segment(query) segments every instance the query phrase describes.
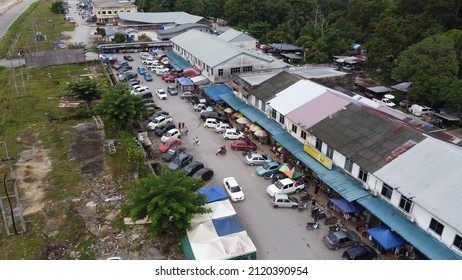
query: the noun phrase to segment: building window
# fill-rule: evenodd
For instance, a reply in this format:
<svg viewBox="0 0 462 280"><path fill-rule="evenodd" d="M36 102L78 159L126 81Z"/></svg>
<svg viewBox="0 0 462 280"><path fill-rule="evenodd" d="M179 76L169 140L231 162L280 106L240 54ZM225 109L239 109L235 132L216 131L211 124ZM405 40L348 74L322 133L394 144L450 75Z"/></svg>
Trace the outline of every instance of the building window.
<svg viewBox="0 0 462 280"><path fill-rule="evenodd" d="M401 198L399 205L400 208L404 211L408 213L410 213L411 208L412 204L412 200L402 195Z"/></svg>
<svg viewBox="0 0 462 280"><path fill-rule="evenodd" d="M316 139L315 148L320 151L322 150L322 141L318 138Z"/></svg>
<svg viewBox="0 0 462 280"><path fill-rule="evenodd" d="M112 14L112 11L108 11L108 14Z"/></svg>
<svg viewBox="0 0 462 280"><path fill-rule="evenodd" d="M292 132L294 132L296 135L297 131L297 126L294 124L292 124L292 130L291 128Z"/></svg>
<svg viewBox="0 0 462 280"><path fill-rule="evenodd" d="M326 155L329 159L333 159L333 153L334 151L331 147L327 146Z"/></svg>
<svg viewBox="0 0 462 280"><path fill-rule="evenodd" d="M436 233L441 236L442 233L444 228L444 225L443 225L436 220L432 218L431 222L430 223L430 229L434 231Z"/></svg>
<svg viewBox="0 0 462 280"><path fill-rule="evenodd" d="M362 168L360 168L359 174L358 178L364 182L367 182L368 172L366 171Z"/></svg>
<svg viewBox="0 0 462 280"><path fill-rule="evenodd" d="M305 131L301 131L301 138L305 140L306 140L307 134Z"/></svg>
<svg viewBox="0 0 462 280"><path fill-rule="evenodd" d="M457 234L454 240L453 245L460 249L461 251L462 249L462 237L458 235Z"/></svg>
<svg viewBox="0 0 462 280"><path fill-rule="evenodd" d="M102 11L102 14L105 15L106 13L106 11Z"/></svg>
<svg viewBox="0 0 462 280"><path fill-rule="evenodd" d="M381 194L383 196L386 198L391 199L392 194L393 190L390 186L384 183L382 187Z"/></svg>
<svg viewBox="0 0 462 280"><path fill-rule="evenodd" d="M284 125L285 119L284 115L280 114L279 117L279 121L282 125L283 123Z"/></svg>
<svg viewBox="0 0 462 280"><path fill-rule="evenodd" d="M223 69L218 69L218 76L223 76Z"/></svg>
<svg viewBox="0 0 462 280"><path fill-rule="evenodd" d="M349 159L347 158L346 157L345 162L344 169L349 172L351 173L352 171L353 163L354 162Z"/></svg>
<svg viewBox="0 0 462 280"><path fill-rule="evenodd" d="M277 111L274 109L272 109L271 113L271 117L274 119L276 119Z"/></svg>
<svg viewBox="0 0 462 280"><path fill-rule="evenodd" d="M265 102L262 101L261 104L261 109L264 113L266 110L266 106Z"/></svg>
<svg viewBox="0 0 462 280"><path fill-rule="evenodd" d="M244 66L243 69L244 74L246 72L252 72L253 68L253 66Z"/></svg>
<svg viewBox="0 0 462 280"><path fill-rule="evenodd" d="M234 67L236 68L231 68L231 74L238 73L240 73L240 67Z"/></svg>

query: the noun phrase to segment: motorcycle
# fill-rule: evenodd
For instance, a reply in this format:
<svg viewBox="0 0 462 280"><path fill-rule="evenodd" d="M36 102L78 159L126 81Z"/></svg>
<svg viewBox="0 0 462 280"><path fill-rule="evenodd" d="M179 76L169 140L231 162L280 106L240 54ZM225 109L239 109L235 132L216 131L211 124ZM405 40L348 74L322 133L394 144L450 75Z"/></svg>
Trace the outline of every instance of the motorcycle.
<svg viewBox="0 0 462 280"><path fill-rule="evenodd" d="M223 147L219 147L217 151L216 155L220 154L222 155L226 154L227 148L226 150L226 146L221 146Z"/></svg>
<svg viewBox="0 0 462 280"><path fill-rule="evenodd" d="M337 232L338 231L342 230L342 226L338 223L329 227L329 233Z"/></svg>
<svg viewBox="0 0 462 280"><path fill-rule="evenodd" d="M320 226L318 222L314 221L316 222L308 222L306 226L306 229L309 230L314 230L319 229L319 225Z"/></svg>
<svg viewBox="0 0 462 280"><path fill-rule="evenodd" d="M247 149L242 152L243 156L251 155L252 154L252 150L251 149Z"/></svg>
<svg viewBox="0 0 462 280"><path fill-rule="evenodd" d="M300 200L298 206L299 213L300 212L304 211L307 207L307 203L306 201L304 202Z"/></svg>
<svg viewBox="0 0 462 280"><path fill-rule="evenodd" d="M324 224L327 225L333 225L337 223L338 221L338 219L334 216L329 216L331 217L326 217L324 221Z"/></svg>

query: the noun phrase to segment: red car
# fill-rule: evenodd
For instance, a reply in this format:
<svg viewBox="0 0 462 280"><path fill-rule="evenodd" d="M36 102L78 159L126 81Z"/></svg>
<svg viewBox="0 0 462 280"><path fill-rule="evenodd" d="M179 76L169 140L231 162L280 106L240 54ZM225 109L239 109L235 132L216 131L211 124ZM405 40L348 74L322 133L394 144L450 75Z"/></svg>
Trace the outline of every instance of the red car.
<svg viewBox="0 0 462 280"><path fill-rule="evenodd" d="M256 150L257 148L257 146L252 142L244 139L242 140L238 140L234 141L231 145L231 149L236 150L248 150L248 149L252 150Z"/></svg>
<svg viewBox="0 0 462 280"><path fill-rule="evenodd" d="M165 153L170 149L174 147L182 144L182 141L179 139L175 138L171 138L161 144L159 147L159 151L162 153Z"/></svg>
<svg viewBox="0 0 462 280"><path fill-rule="evenodd" d="M175 82L175 81L178 76L176 75L171 75L167 77L163 80L168 83L172 83Z"/></svg>
<svg viewBox="0 0 462 280"><path fill-rule="evenodd" d="M170 78L172 77L177 78L178 76L177 74L173 74L167 73L169 74L162 74L161 77L164 81L166 78Z"/></svg>

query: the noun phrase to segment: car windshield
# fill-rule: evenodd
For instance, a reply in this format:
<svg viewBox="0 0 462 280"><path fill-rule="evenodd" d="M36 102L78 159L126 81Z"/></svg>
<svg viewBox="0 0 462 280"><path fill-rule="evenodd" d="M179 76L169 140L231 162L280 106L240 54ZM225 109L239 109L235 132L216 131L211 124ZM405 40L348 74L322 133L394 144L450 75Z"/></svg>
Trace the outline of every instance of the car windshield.
<svg viewBox="0 0 462 280"><path fill-rule="evenodd" d="M241 190L239 186L232 186L231 188L230 186L230 191L233 193L240 192Z"/></svg>
<svg viewBox="0 0 462 280"><path fill-rule="evenodd" d="M172 155L176 154L175 153L175 150L173 149L169 149L167 153L167 154Z"/></svg>
<svg viewBox="0 0 462 280"><path fill-rule="evenodd" d="M282 189L283 185L283 184L279 181L275 182L274 184L278 189Z"/></svg>
<svg viewBox="0 0 462 280"><path fill-rule="evenodd" d="M268 170L270 169L270 167L269 163L265 163L263 166L263 169Z"/></svg>

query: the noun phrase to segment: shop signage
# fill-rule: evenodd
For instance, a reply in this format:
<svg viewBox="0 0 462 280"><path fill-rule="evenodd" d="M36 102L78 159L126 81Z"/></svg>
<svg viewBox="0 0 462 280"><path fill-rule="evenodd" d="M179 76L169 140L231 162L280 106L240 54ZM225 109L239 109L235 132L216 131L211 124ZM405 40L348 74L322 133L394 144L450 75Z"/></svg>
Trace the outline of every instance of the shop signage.
<svg viewBox="0 0 462 280"><path fill-rule="evenodd" d="M304 144L304 151L307 153L319 162L324 166L329 169L333 168L332 167L332 160L330 159L315 148L308 144Z"/></svg>

